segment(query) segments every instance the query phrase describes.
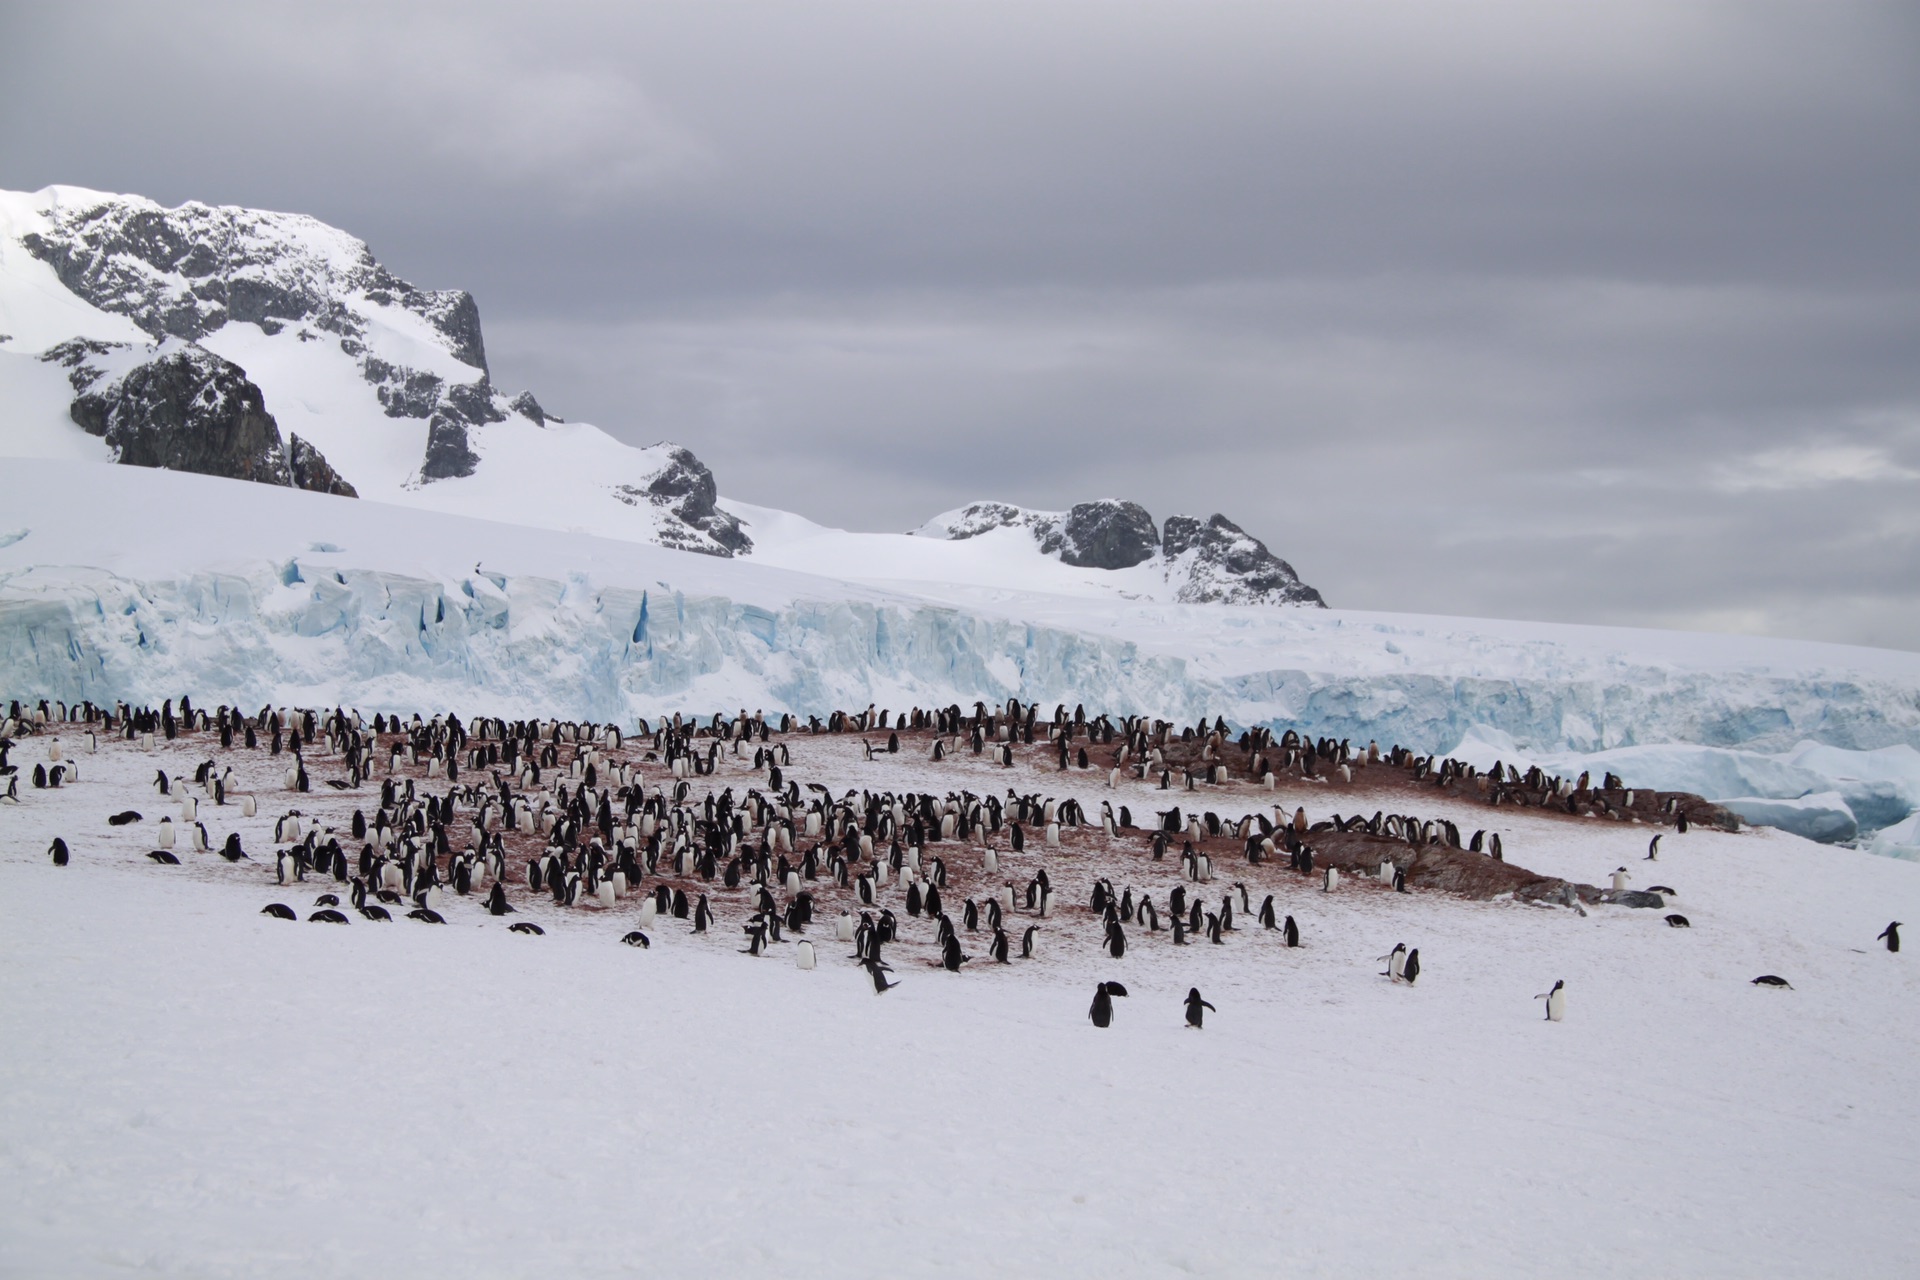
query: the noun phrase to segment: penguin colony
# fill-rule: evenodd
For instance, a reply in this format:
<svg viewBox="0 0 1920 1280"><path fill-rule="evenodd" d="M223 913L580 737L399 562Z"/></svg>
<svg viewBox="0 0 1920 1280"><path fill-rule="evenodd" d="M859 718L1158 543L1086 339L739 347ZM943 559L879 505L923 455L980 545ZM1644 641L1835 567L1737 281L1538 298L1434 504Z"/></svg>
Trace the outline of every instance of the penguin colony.
<svg viewBox="0 0 1920 1280"><path fill-rule="evenodd" d="M1219 945L1250 928L1289 949L1303 945L1300 924L1276 902L1280 895L1441 888L1478 897L1502 893L1572 906L1629 895L1622 866L1609 892L1537 876L1507 862L1499 834L1388 811L1311 822L1273 797L1237 819L1194 808L1205 794L1276 793L1280 778L1352 786L1356 778L1554 814L1653 824L1672 830L1737 824L1697 796L1631 790L1610 774L1598 786L1500 765L1483 773L1454 760L1258 729L1231 736L1223 719L1189 726L1019 704L796 717L741 713L620 726L568 721L374 715L336 709L197 707L186 697L155 707L12 703L0 725L0 801L30 804L33 791L75 785L82 772L72 753L97 754L102 744L153 753L157 822L130 808L104 817L102 826L158 845L145 856L159 866L182 866L181 851L259 866L286 890L315 881L309 923L442 923L456 898L495 918L527 910L607 912L622 943L645 950L668 923L694 934L735 928L749 957L784 947L803 971L815 968L824 925L879 995L901 984L887 947L913 945L925 966L953 973L1038 959L1054 934L1071 939L1093 923L1106 958L1120 962L1131 944ZM801 780L808 738L856 734L865 762L914 751L933 764L969 754L1027 784L1048 772L1102 770L1108 787L1182 792L1136 818L1130 805L1050 798L1045 787L1000 793L845 790ZM1056 885L1046 859L1065 855L1095 829L1172 887L1159 896L1100 876L1083 889ZM271 850L247 850L236 831L217 838L206 823L228 809L251 819L263 802L278 811ZM1420 951L1399 944L1383 959L1392 984L1417 984ZM30 738L46 745L27 789L8 755ZM1101 982L1089 1018L1108 1027L1121 983ZM1187 1025L1199 1029L1210 1005L1193 989L1185 1002ZM1553 1022L1565 1014L1564 982L1541 997ZM59 867L77 860L63 837L47 851ZM291 804L258 785L263 763ZM298 921L294 907L273 901L263 915ZM523 918L510 931L539 938L543 927ZM1879 939L1898 951L1897 922ZM1246 880L1266 878L1257 900Z"/></svg>

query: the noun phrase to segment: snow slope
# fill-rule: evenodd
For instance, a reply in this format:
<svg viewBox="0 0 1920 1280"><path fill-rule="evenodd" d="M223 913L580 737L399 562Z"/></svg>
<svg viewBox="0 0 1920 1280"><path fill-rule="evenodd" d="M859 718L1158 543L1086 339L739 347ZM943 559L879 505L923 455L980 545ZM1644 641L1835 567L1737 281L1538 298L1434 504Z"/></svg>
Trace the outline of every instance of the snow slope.
<svg viewBox="0 0 1920 1280"><path fill-rule="evenodd" d="M1102 599L1080 584L1033 576L990 582L991 534L955 544L919 539L914 564L870 554L861 535L756 524L765 547L818 545L783 567L776 553L733 560L182 474L20 459L0 532L0 563L0 685L11 694L157 700L191 690L200 699L357 705L365 711L478 705L497 712L621 718L665 709L898 707L1019 698L1192 721L1204 715L1440 752L1500 733L1507 758L1683 742L1720 752L1797 752L1784 798L1833 791L1873 800L1855 826L1864 831L1898 822L1914 803L1901 754L1887 754L1889 778L1868 788L1841 779L1861 757L1801 750L1803 740L1855 752L1920 745L1920 655L1770 639L1313 610L1254 609ZM1684 775L1712 798L1752 793L1748 772Z"/></svg>
<svg viewBox="0 0 1920 1280"><path fill-rule="evenodd" d="M636 906L565 910L514 890L520 913L503 921L452 897L446 925L281 923L258 913L276 899L306 911L325 884L274 885L271 823L288 802L338 818L368 794L276 795L266 753L226 753L263 803L256 818L202 804L215 843L239 831L256 861L232 865L200 853L169 869L145 861L162 805L147 786L157 758L112 742L80 758L81 781L0 813L0 1274L77 1276L905 1274L1714 1277L1910 1274L1920 1099L1911 1086L1920 972L1871 941L1889 917L1920 919L1920 867L1770 833L1670 835L1658 869L1693 928L1668 929L1658 911L1599 906L1589 913L1350 885L1328 896L1281 867L1235 868L1302 923L1300 950L1245 922L1223 945L1177 947L1139 930L1123 960L1102 957L1064 909L1038 959L945 973L923 965L931 926L903 915L894 990L879 998L830 942L816 971L738 953L744 891L718 891L715 933L659 920L648 951L619 946ZM1008 776L967 756L860 761L850 740L793 738L795 778L845 787L995 790ZM1645 831L1506 810L1508 856L1540 871L1592 880L1640 851ZM1162 897L1178 872L1134 853L1110 873ZM1422 950L1419 984L1390 986L1375 958L1400 941ZM1106 1032L1085 1021L1093 983L1114 978L1131 990ZM1021 789L1104 796L1087 774L1019 773ZM1069 904L1083 903L1088 874L1070 853L1047 858ZM1194 985L1218 1008L1199 1033L1181 1027L1180 997ZM1534 997L1562 978L1570 991L1567 1021L1547 1024ZM163 742L158 762L181 774L207 750ZM726 755L713 786L753 786L760 775ZM43 851L56 833L73 845L73 865L52 868ZM143 823L110 829L101 817L123 807L145 811ZM1118 798L1144 810L1156 794L1132 783ZM43 737L15 752L18 764L47 759ZM1759 973L1786 975L1793 991L1752 987ZM1230 788L1207 802L1233 814L1246 802ZM530 918L546 936L515 937L503 925ZM1308 789L1297 797L1318 820L1330 806Z"/></svg>

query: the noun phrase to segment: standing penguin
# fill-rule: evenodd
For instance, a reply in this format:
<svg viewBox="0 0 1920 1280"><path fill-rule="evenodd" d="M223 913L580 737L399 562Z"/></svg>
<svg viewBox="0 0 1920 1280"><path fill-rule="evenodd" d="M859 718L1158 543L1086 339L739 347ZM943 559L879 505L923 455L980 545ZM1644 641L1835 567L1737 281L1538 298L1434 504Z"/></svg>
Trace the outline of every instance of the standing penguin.
<svg viewBox="0 0 1920 1280"><path fill-rule="evenodd" d="M1402 975L1404 982L1411 987L1416 981L1420 971L1419 949L1415 948L1408 953Z"/></svg>
<svg viewBox="0 0 1920 1280"><path fill-rule="evenodd" d="M1564 980L1557 980L1549 992L1536 996L1537 999L1546 1001L1546 1020L1558 1022L1563 1020L1565 1007Z"/></svg>
<svg viewBox="0 0 1920 1280"><path fill-rule="evenodd" d="M1612 887L1615 892L1622 892L1626 890L1629 874L1626 868L1623 866L1616 869L1612 874Z"/></svg>
<svg viewBox="0 0 1920 1280"><path fill-rule="evenodd" d="M1895 921L1889 924L1876 940L1884 940L1888 951L1896 954L1900 949L1900 941L1898 931L1901 922Z"/></svg>
<svg viewBox="0 0 1920 1280"><path fill-rule="evenodd" d="M1389 976L1391 981L1396 983L1402 980L1407 956L1407 949L1404 943L1398 943L1388 955L1378 958L1389 966L1382 976Z"/></svg>
<svg viewBox="0 0 1920 1280"><path fill-rule="evenodd" d="M796 953L796 967L802 970L813 970L816 966L816 960L814 948L811 942L803 940L797 944Z"/></svg>
<svg viewBox="0 0 1920 1280"><path fill-rule="evenodd" d="M1289 948L1297 948L1300 944L1300 935L1298 927L1293 917L1289 914L1284 921L1283 930L1285 946Z"/></svg>
<svg viewBox="0 0 1920 1280"><path fill-rule="evenodd" d="M54 866L65 866L69 864L70 853L68 846L62 837L54 837L48 851ZM1897 950L1897 944L1892 949Z"/></svg>
<svg viewBox="0 0 1920 1280"><path fill-rule="evenodd" d="M1112 996L1126 997L1128 993L1122 984L1115 982L1102 982L1098 984L1089 1014L1089 1018L1097 1028L1105 1028L1111 1025L1113 1014Z"/></svg>
<svg viewBox="0 0 1920 1280"><path fill-rule="evenodd" d="M507 902L503 884L499 881L495 881L486 898L485 907L489 914L497 916L513 913L515 909Z"/></svg>
<svg viewBox="0 0 1920 1280"><path fill-rule="evenodd" d="M1028 959L1034 958L1036 954L1038 925L1031 925L1024 931L1022 943L1022 959Z"/></svg>
<svg viewBox="0 0 1920 1280"><path fill-rule="evenodd" d="M1657 860L1661 838L1660 834L1656 833L1651 839L1649 845L1648 852L1644 860L1652 861Z"/></svg>
<svg viewBox="0 0 1920 1280"><path fill-rule="evenodd" d="M1185 1018L1187 1026L1197 1029L1203 1028L1204 1010L1218 1011L1216 1008L1202 998L1197 988L1190 988L1185 1003Z"/></svg>

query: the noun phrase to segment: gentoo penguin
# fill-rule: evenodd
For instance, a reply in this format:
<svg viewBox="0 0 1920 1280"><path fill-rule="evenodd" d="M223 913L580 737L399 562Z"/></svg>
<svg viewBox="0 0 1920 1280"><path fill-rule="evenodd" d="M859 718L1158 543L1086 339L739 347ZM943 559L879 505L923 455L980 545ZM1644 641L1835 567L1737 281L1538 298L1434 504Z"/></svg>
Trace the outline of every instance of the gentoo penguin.
<svg viewBox="0 0 1920 1280"><path fill-rule="evenodd" d="M1626 868L1623 866L1616 869L1612 874L1612 887L1615 892L1625 891L1629 874Z"/></svg>
<svg viewBox="0 0 1920 1280"><path fill-rule="evenodd" d="M171 849L174 844L174 826L170 817L163 816L158 827L157 842L162 849Z"/></svg>
<svg viewBox="0 0 1920 1280"><path fill-rule="evenodd" d="M1129 995L1123 985L1117 982L1102 982L1097 986L1095 996L1089 1012L1089 1018L1097 1028L1105 1028L1111 1025L1113 1014L1112 996L1125 997Z"/></svg>
<svg viewBox="0 0 1920 1280"><path fill-rule="evenodd" d="M147 854L148 858L157 863L165 865L180 865L179 858L168 850L154 850Z"/></svg>
<svg viewBox="0 0 1920 1280"><path fill-rule="evenodd" d="M1678 913L1673 913L1664 917L1667 924L1674 928L1690 928L1690 922L1686 916Z"/></svg>
<svg viewBox="0 0 1920 1280"><path fill-rule="evenodd" d="M54 866L65 866L69 864L70 855L68 846L62 837L54 837L48 851Z"/></svg>
<svg viewBox="0 0 1920 1280"><path fill-rule="evenodd" d="M816 966L815 950L811 942L803 940L796 945L796 967L801 970L813 970Z"/></svg>
<svg viewBox="0 0 1920 1280"><path fill-rule="evenodd" d="M1535 997L1546 1002L1546 1020L1557 1022L1563 1021L1565 1005L1564 980L1557 980L1549 992L1540 994Z"/></svg>
<svg viewBox="0 0 1920 1280"><path fill-rule="evenodd" d="M337 909L327 908L311 914L308 918L309 922L317 922L343 924L349 923L348 917Z"/></svg>
<svg viewBox="0 0 1920 1280"><path fill-rule="evenodd" d="M836 940L843 943L852 942L855 929L854 919L848 911L843 908L836 922Z"/></svg>
<svg viewBox="0 0 1920 1280"><path fill-rule="evenodd" d="M515 909L507 902L503 883L495 881L488 894L485 901L485 907L489 914L497 916L513 913Z"/></svg>
<svg viewBox="0 0 1920 1280"><path fill-rule="evenodd" d="M972 958L963 954L956 935L950 932L946 936L942 948L941 966L950 972L959 972L962 966Z"/></svg>
<svg viewBox="0 0 1920 1280"><path fill-rule="evenodd" d="M623 944L644 949L650 948L650 940L644 932L636 929L624 935L621 940Z"/></svg>
<svg viewBox="0 0 1920 1280"><path fill-rule="evenodd" d="M1029 925L1023 934L1022 949L1022 959L1035 959L1037 940L1038 925Z"/></svg>
<svg viewBox="0 0 1920 1280"><path fill-rule="evenodd" d="M375 904L365 904L358 908L359 914L367 920L377 922L391 922L391 916L385 907Z"/></svg>
<svg viewBox="0 0 1920 1280"><path fill-rule="evenodd" d="M1776 975L1766 974L1751 980L1751 984L1778 988L1785 988L1791 990L1791 984L1784 979Z"/></svg>
<svg viewBox="0 0 1920 1280"><path fill-rule="evenodd" d="M1126 940L1124 930L1118 921L1114 920L1107 925L1104 945L1112 959L1123 958L1126 950Z"/></svg>
<svg viewBox="0 0 1920 1280"><path fill-rule="evenodd" d="M141 821L143 814L133 810L127 810L110 816L107 820L109 825L117 827Z"/></svg>
<svg viewBox="0 0 1920 1280"><path fill-rule="evenodd" d="M296 920L297 916L293 909L282 903L271 903L261 910L261 914L284 920Z"/></svg>
<svg viewBox="0 0 1920 1280"><path fill-rule="evenodd" d="M523 921L509 925L509 931L514 933L532 936L544 936L544 930L539 926L531 922Z"/></svg>
<svg viewBox="0 0 1920 1280"><path fill-rule="evenodd" d="M694 914L693 932L698 933L706 932L713 919L707 897L704 893L699 895Z"/></svg>
<svg viewBox="0 0 1920 1280"><path fill-rule="evenodd" d="M995 928L989 948L989 955L995 963L1005 964L1009 962L1010 944L1004 929Z"/></svg>
<svg viewBox="0 0 1920 1280"><path fill-rule="evenodd" d="M869 959L862 962L871 980L875 994L881 994L899 985L899 983L889 981L886 976L887 966L877 960Z"/></svg>
<svg viewBox="0 0 1920 1280"><path fill-rule="evenodd" d="M1403 981L1410 986L1416 983L1420 970L1419 949L1414 947L1408 953L1402 974Z"/></svg>
<svg viewBox="0 0 1920 1280"><path fill-rule="evenodd" d="M1258 921L1263 928L1270 930L1279 928L1273 895L1267 895L1258 911Z"/></svg>
<svg viewBox="0 0 1920 1280"><path fill-rule="evenodd" d="M1884 940L1888 951L1896 953L1900 950L1900 942L1898 930L1901 922L1895 921L1889 924L1876 940Z"/></svg>
<svg viewBox="0 0 1920 1280"><path fill-rule="evenodd" d="M1660 834L1656 833L1651 839L1648 849L1648 853L1644 859L1650 861L1657 860L1661 838Z"/></svg>
<svg viewBox="0 0 1920 1280"><path fill-rule="evenodd" d="M430 907L421 906L407 913L407 917L427 924L446 924L444 917Z"/></svg>
<svg viewBox="0 0 1920 1280"><path fill-rule="evenodd" d="M337 895L330 893L325 893L317 897L314 903L315 907L339 907L339 899Z"/></svg>
<svg viewBox="0 0 1920 1280"><path fill-rule="evenodd" d="M1187 1026L1197 1029L1203 1028L1204 1010L1218 1011L1216 1008L1202 998L1196 986L1190 989L1185 1001L1185 1020Z"/></svg>
<svg viewBox="0 0 1920 1280"><path fill-rule="evenodd" d="M1396 945L1388 955L1378 958L1387 964L1388 968L1383 972L1383 976L1389 976L1391 982L1397 982L1401 980L1404 969L1407 953L1407 949L1404 942Z"/></svg>
<svg viewBox="0 0 1920 1280"><path fill-rule="evenodd" d="M1339 873L1337 868L1330 864L1324 868L1323 883L1323 892L1331 893L1337 889L1339 884Z"/></svg>
<svg viewBox="0 0 1920 1280"><path fill-rule="evenodd" d="M1297 948L1300 944L1300 935L1298 927L1293 917L1289 915L1284 920L1283 931L1285 946L1289 948Z"/></svg>

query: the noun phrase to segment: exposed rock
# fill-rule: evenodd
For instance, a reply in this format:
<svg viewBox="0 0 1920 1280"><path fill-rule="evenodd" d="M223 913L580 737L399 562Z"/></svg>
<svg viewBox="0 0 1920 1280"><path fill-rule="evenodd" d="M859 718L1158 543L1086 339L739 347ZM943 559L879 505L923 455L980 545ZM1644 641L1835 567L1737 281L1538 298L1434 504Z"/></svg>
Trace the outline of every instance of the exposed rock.
<svg viewBox="0 0 1920 1280"><path fill-rule="evenodd" d="M375 386L377 396L387 416L399 418L428 418L439 401L443 379L433 374L392 365L376 356L368 356L363 365L364 376Z"/></svg>
<svg viewBox="0 0 1920 1280"><path fill-rule="evenodd" d="M548 421L560 423L565 420L546 413L531 391L524 391L510 401L509 408L539 425L543 425Z"/></svg>
<svg viewBox="0 0 1920 1280"><path fill-rule="evenodd" d="M1048 530L1061 518L1055 513L1030 512L1010 504L995 502L976 502L928 523L917 532L950 540L965 540L997 528L1020 526Z"/></svg>
<svg viewBox="0 0 1920 1280"><path fill-rule="evenodd" d="M480 459L469 444L466 423L459 416L443 411L436 411L430 419L428 440L421 470L422 479L427 481L472 476Z"/></svg>
<svg viewBox="0 0 1920 1280"><path fill-rule="evenodd" d="M1599 891L1599 900L1605 903L1633 908L1663 908L1666 904L1663 895L1653 892L1634 890L1608 890Z"/></svg>
<svg viewBox="0 0 1920 1280"><path fill-rule="evenodd" d="M1153 557L1161 542L1153 518L1138 504L1111 499L1076 504L1060 522L1041 536L1041 550L1072 566L1113 570L1133 567Z"/></svg>
<svg viewBox="0 0 1920 1280"><path fill-rule="evenodd" d="M1263 543L1217 512L1206 521L1177 514L1166 519L1161 546L1167 561L1167 580L1180 582L1175 598L1187 603L1255 603L1327 606L1318 591L1302 583L1290 565L1272 554Z"/></svg>
<svg viewBox="0 0 1920 1280"><path fill-rule="evenodd" d="M317 450L296 435L289 449L265 404L263 394L239 366L191 343L167 342L152 350L76 339L50 349L41 358L64 366L77 393L68 410L73 422L109 443L117 462L358 496Z"/></svg>
<svg viewBox="0 0 1920 1280"><path fill-rule="evenodd" d="M296 321L359 343L366 335L369 310L390 305L417 314L441 334L456 358L486 373L487 367L477 305L466 291L419 290L380 267L363 242L308 216L188 203L172 210L137 197L113 197L91 205L57 205L48 211L53 228L22 237L26 249L50 265L66 288L101 310L126 316L157 339L168 336L197 340L233 321L258 323L267 330Z"/></svg>
<svg viewBox="0 0 1920 1280"><path fill-rule="evenodd" d="M358 497L357 493L351 484L338 475L320 452L297 434L290 434L287 451L289 468L294 486L304 490L346 497Z"/></svg>
<svg viewBox="0 0 1920 1280"><path fill-rule="evenodd" d="M726 557L751 551L752 543L737 518L716 508L717 489L710 470L691 452L677 445L667 449L667 465L643 488L623 484L614 488L615 496L633 506L645 501L670 512L682 523L705 538L683 535L669 527L660 531L665 546Z"/></svg>

